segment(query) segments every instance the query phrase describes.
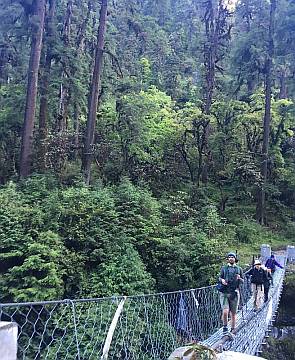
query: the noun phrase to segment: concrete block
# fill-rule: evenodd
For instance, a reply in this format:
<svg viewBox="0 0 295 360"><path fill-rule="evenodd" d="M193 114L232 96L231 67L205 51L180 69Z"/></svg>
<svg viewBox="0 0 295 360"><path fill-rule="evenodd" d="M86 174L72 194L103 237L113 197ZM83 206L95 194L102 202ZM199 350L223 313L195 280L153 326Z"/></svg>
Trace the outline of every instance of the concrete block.
<svg viewBox="0 0 295 360"><path fill-rule="evenodd" d="M271 249L270 245L266 244L262 244L261 247L261 255L262 261L266 261L266 259L268 259L271 255Z"/></svg>
<svg viewBox="0 0 295 360"><path fill-rule="evenodd" d="M288 245L287 248L287 259L290 261L295 261L295 246Z"/></svg>
<svg viewBox="0 0 295 360"><path fill-rule="evenodd" d="M0 359L3 360L16 360L17 358L17 345L18 327L16 323L12 322L10 322L0 321Z"/></svg>
<svg viewBox="0 0 295 360"><path fill-rule="evenodd" d="M254 356L237 352L230 351L226 351L217 355L218 360L258 360L258 359L262 360L266 360L265 358Z"/></svg>

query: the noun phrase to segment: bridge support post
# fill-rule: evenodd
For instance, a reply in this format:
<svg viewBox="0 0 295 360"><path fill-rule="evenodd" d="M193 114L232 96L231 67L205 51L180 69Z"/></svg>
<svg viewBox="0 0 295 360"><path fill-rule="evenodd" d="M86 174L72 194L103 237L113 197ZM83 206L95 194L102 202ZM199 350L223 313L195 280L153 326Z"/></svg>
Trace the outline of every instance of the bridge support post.
<svg viewBox="0 0 295 360"><path fill-rule="evenodd" d="M295 246L288 245L287 248L287 260L291 262L294 262L295 260Z"/></svg>
<svg viewBox="0 0 295 360"><path fill-rule="evenodd" d="M261 247L261 255L262 261L266 262L264 261L271 256L271 249L270 245L266 244L262 244Z"/></svg>
<svg viewBox="0 0 295 360"><path fill-rule="evenodd" d="M110 326L108 332L104 345L103 349L103 353L101 357L101 360L106 360L108 359L108 355L112 339L120 316L123 310L123 307L126 300L126 295L120 302L118 306Z"/></svg>
<svg viewBox="0 0 295 360"><path fill-rule="evenodd" d="M17 343L18 327L16 323L12 322L10 322L0 321L0 356L1 360L16 360L17 358Z"/></svg>

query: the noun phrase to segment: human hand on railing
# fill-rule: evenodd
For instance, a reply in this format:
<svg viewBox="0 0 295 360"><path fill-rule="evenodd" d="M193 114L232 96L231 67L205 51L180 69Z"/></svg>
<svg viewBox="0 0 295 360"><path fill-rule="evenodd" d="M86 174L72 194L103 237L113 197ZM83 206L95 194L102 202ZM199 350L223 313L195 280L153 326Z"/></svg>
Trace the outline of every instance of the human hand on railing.
<svg viewBox="0 0 295 360"><path fill-rule="evenodd" d="M244 281L244 279L239 275L241 274L237 274L237 280L241 283L245 282Z"/></svg>

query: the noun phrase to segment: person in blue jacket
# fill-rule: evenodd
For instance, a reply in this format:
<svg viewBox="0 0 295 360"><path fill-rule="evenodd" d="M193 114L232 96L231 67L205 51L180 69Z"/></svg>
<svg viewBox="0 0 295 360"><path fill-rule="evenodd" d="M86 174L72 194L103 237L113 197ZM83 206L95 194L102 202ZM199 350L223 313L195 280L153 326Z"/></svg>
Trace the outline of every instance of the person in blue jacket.
<svg viewBox="0 0 295 360"><path fill-rule="evenodd" d="M283 266L278 263L275 259L274 255L272 254L270 258L266 261L265 266L268 269L270 269L272 274L275 272L276 268L276 266L277 266L282 269L283 269Z"/></svg>

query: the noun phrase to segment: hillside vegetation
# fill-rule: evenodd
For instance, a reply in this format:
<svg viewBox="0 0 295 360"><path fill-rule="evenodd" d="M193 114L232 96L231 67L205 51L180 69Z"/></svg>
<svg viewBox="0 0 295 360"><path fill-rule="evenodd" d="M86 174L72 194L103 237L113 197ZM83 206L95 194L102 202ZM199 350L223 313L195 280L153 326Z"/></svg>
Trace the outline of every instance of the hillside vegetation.
<svg viewBox="0 0 295 360"><path fill-rule="evenodd" d="M295 6L293 0L241 0L233 7L226 1L156 0L39 0L0 0L0 302L105 296L175 290L202 286L216 281L216 275L228 250L238 250L243 266L250 263L253 255L258 253L262 243L268 243L276 250L294 242L295 226L295 86Z"/></svg>

